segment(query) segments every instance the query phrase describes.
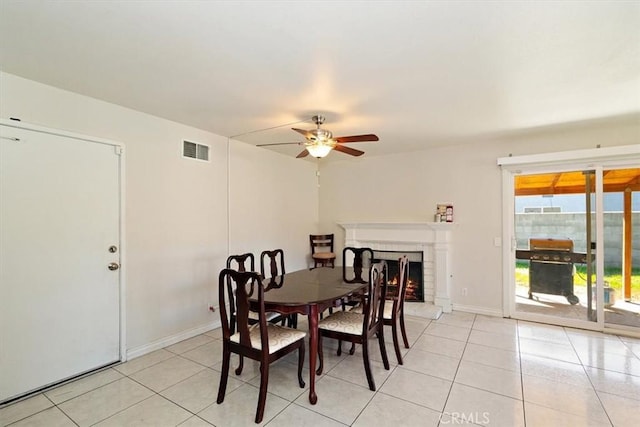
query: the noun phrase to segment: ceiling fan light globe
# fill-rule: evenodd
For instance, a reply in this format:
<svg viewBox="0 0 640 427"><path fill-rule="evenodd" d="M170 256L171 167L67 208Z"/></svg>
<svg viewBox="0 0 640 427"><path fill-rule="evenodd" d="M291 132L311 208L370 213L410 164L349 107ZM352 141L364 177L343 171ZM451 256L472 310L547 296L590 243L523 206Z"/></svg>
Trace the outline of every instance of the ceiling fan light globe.
<svg viewBox="0 0 640 427"><path fill-rule="evenodd" d="M322 158L327 156L332 149L333 148L331 145L317 144L310 144L306 146L307 150L311 156L318 158Z"/></svg>

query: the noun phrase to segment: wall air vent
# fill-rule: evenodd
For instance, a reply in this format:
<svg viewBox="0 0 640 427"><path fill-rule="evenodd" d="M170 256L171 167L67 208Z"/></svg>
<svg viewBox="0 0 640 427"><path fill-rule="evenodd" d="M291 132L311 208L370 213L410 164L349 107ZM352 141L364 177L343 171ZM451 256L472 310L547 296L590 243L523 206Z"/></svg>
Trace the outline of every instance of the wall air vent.
<svg viewBox="0 0 640 427"><path fill-rule="evenodd" d="M184 157L205 161L209 162L209 146L196 143L185 140L183 140L183 148L182 152Z"/></svg>

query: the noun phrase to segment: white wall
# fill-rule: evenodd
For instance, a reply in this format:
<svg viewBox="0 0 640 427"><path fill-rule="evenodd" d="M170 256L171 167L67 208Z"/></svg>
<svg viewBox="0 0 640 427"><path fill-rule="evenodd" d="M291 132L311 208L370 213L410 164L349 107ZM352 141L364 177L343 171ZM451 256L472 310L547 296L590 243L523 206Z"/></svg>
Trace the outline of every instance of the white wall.
<svg viewBox="0 0 640 427"><path fill-rule="evenodd" d="M595 148L598 143L604 146L636 144L640 142L640 121L636 114L607 120L529 130L453 146L432 148L417 152L375 157L347 158L343 161L322 164L320 180L320 215L324 229L335 233L341 252L344 240L344 231L336 222L365 220L378 221L432 221L437 203L452 203L454 207L453 259L452 300L455 308L497 314L502 314L502 248L494 246L494 238L502 235L502 199L501 170L497 165L497 157L571 150L583 148ZM461 288L468 288L468 296L462 296ZM380 141L384 144L393 144L393 141Z"/></svg>
<svg viewBox="0 0 640 427"><path fill-rule="evenodd" d="M350 158L334 162L320 162L320 189L316 188L316 163L290 158L234 141L229 146L231 157L227 158L227 138L0 72L0 118L19 117L25 122L114 140L126 144L127 347L134 353L144 352L171 339L212 325L219 317L206 311L206 302L217 299L216 276L225 263L228 244L232 252L259 251L279 247L285 250L288 271L306 266L309 232L335 232L340 253L345 231L335 224L342 220L432 221L436 203L447 202L455 206L453 301L455 306L475 308L479 311L502 312L502 261L500 248L493 246L494 237L501 236L501 175L495 159L512 154L517 155L639 143L640 127L638 115L572 125L534 129L491 139L391 156ZM212 163L202 163L180 158L180 145L183 138L210 145ZM468 295L463 298L459 289L468 287ZM232 196L227 203L227 188Z"/></svg>
<svg viewBox="0 0 640 427"><path fill-rule="evenodd" d="M256 257L256 268L259 268L259 255L263 250L283 249L286 272L310 267L310 255L309 234L316 232L318 221L318 203L319 199L315 163L288 157L272 151L233 141L231 145L230 182L230 231L231 253L241 253L252 252Z"/></svg>
<svg viewBox="0 0 640 427"><path fill-rule="evenodd" d="M226 260L228 247L240 250L260 250L279 247L298 255L286 260L292 269L303 266L308 247L307 235L318 222L318 193L314 164L276 155L266 150L232 141L228 158L228 138L4 73L0 73L0 118L18 117L24 122L117 141L125 144L126 156L126 260L126 287L127 347L130 354L137 355L210 327L219 321L218 313L210 313L206 308L209 301L217 304L217 277ZM210 145L210 164L181 158L182 138ZM228 178L232 195L231 206L227 202ZM228 227L228 211L231 212L231 228Z"/></svg>

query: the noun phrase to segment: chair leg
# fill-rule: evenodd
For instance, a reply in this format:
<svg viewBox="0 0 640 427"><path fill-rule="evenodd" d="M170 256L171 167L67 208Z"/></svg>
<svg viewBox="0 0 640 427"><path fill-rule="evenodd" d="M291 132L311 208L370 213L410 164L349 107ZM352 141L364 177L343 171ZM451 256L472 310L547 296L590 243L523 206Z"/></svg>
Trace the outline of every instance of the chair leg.
<svg viewBox="0 0 640 427"><path fill-rule="evenodd" d="M390 367L386 350L386 346L385 346L383 330L384 326L383 323L380 323L379 330L377 336L379 344L382 360L383 358L383 364L385 369L389 371Z"/></svg>
<svg viewBox="0 0 640 427"><path fill-rule="evenodd" d="M397 360L399 365L403 365L403 361L402 356L400 350L398 338L397 322L395 318L391 320L393 320L392 329L392 334L393 342Z"/></svg>
<svg viewBox="0 0 640 427"><path fill-rule="evenodd" d="M316 373L317 375L321 375L323 370L323 352L322 335L318 333L318 357L319 359L318 364L318 368L316 369Z"/></svg>
<svg viewBox="0 0 640 427"><path fill-rule="evenodd" d="M227 349L223 349L223 359L221 375L220 379L219 388L217 399L217 403L219 404L223 402L225 396L228 377L229 372L230 358L230 353Z"/></svg>
<svg viewBox="0 0 640 427"><path fill-rule="evenodd" d="M363 353L363 359L365 370L366 375L369 387L372 392L376 390L375 384L372 373L370 363L368 351L368 341L366 340L362 343Z"/></svg>
<svg viewBox="0 0 640 427"><path fill-rule="evenodd" d="M356 347L356 343L354 342L353 341L351 348L349 352L350 355L353 355L355 352Z"/></svg>
<svg viewBox="0 0 640 427"><path fill-rule="evenodd" d="M342 353L342 340L338 340L338 343L337 356L340 356Z"/></svg>
<svg viewBox="0 0 640 427"><path fill-rule="evenodd" d="M292 328L297 329L297 314L290 314L288 318L288 326Z"/></svg>
<svg viewBox="0 0 640 427"><path fill-rule="evenodd" d="M401 331L405 348L409 349L409 344L406 332L404 317L404 315L403 310L400 314L400 321Z"/></svg>
<svg viewBox="0 0 640 427"><path fill-rule="evenodd" d="M305 351L305 347L304 342L303 342L298 351L298 378L300 387L303 388L305 387L305 383L302 376L302 372L304 364Z"/></svg>
<svg viewBox="0 0 640 427"><path fill-rule="evenodd" d="M231 315L230 324L230 331L231 335L235 334L236 323L236 319L235 315Z"/></svg>
<svg viewBox="0 0 640 427"><path fill-rule="evenodd" d="M241 355L239 355L239 364L235 371L236 376L237 375L241 375L243 368L243 356Z"/></svg>
<svg viewBox="0 0 640 427"><path fill-rule="evenodd" d="M256 415L255 419L255 423L261 423L264 413L267 391L268 382L269 366L268 362L265 356L261 362L260 369L261 375L259 396Z"/></svg>

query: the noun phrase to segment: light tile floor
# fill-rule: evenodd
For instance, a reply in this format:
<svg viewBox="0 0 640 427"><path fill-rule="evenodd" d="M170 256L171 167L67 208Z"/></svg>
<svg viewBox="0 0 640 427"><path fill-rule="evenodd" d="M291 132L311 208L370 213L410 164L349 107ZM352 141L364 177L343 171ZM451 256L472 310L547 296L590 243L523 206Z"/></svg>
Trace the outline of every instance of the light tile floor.
<svg viewBox="0 0 640 427"><path fill-rule="evenodd" d="M384 370L376 344L370 346L377 392L368 390L359 347L354 355L335 355L335 341L325 340L325 373L317 379L318 404L312 406L308 400L308 388L298 388L296 377L296 353L271 366L268 396L263 426L445 426L463 424L513 427L518 426L637 426L640 419L640 340L566 328L458 312L454 312L434 321L413 317L407 320L411 349L403 349L406 364L398 366L388 332L386 338L391 370ZM231 372L224 403L215 404L221 368L220 330L214 330L7 406L0 409L0 426L183 426L253 426L259 381L257 364L249 361L240 377Z"/></svg>
<svg viewBox="0 0 640 427"><path fill-rule="evenodd" d="M571 305L567 300L565 296L539 293L534 293L532 299L528 298L529 285L522 283L517 283L515 292L516 304L516 311L522 313L534 313L571 319L588 320L588 302L586 286L574 286L575 295L579 298L579 303L575 305ZM618 297L612 305L606 305L604 309L604 322L612 326L621 325L636 327L640 327L640 300L634 294L632 300L628 302L619 297L620 294L618 290Z"/></svg>

